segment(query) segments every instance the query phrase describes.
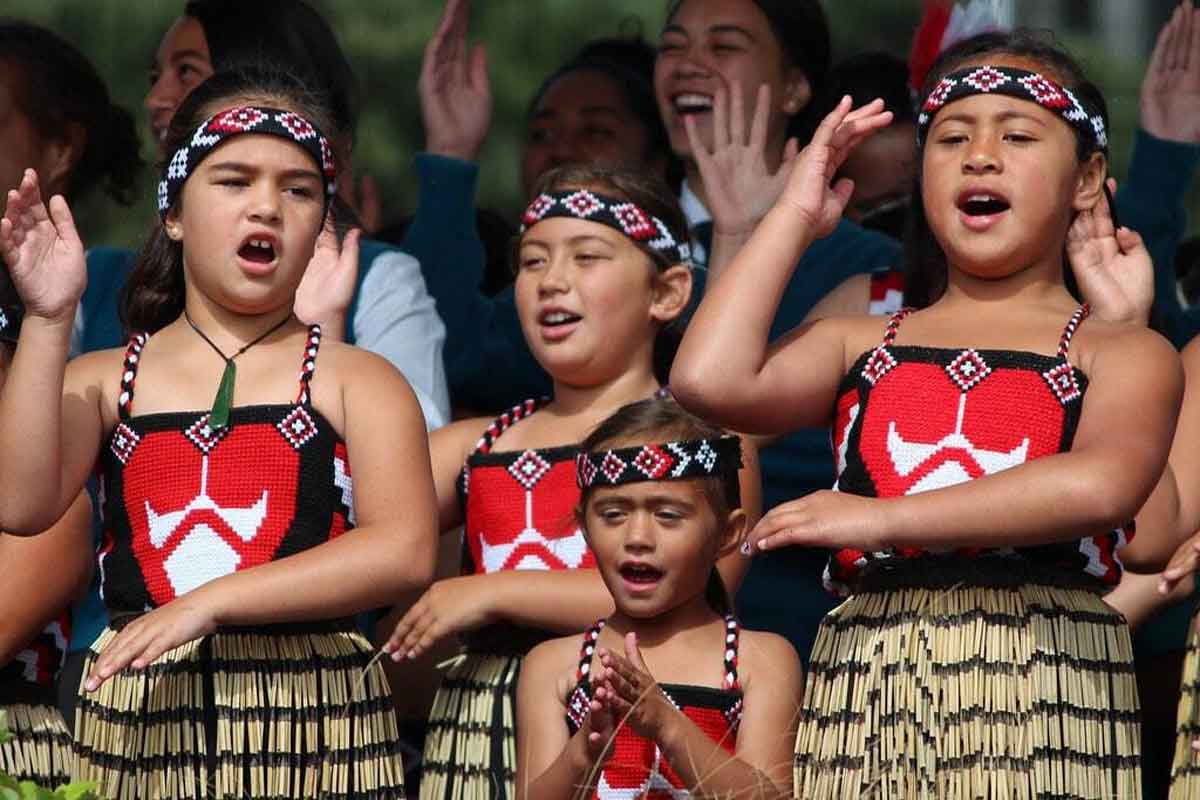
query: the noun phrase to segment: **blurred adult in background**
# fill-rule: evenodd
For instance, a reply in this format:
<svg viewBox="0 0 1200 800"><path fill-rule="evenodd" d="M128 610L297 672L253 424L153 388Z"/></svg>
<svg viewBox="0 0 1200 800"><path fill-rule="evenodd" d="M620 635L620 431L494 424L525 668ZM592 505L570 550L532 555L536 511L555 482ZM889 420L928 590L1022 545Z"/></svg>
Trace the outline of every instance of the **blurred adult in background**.
<svg viewBox="0 0 1200 800"><path fill-rule="evenodd" d="M469 0L448 0L439 27L426 47L418 88L426 137L425 150L415 158L420 199L402 246L420 260L428 287L447 326L445 361L454 406L489 413L550 392L549 378L530 354L518 321L511 289L492 297L480 290L488 257L476 227L474 203L479 173L477 160L492 124L492 98L485 45L468 46ZM567 163L622 167L670 179L672 158L656 108L652 86L653 49L639 39L606 38L589 43L550 76L532 95L525 121L526 135L519 170L526 195L538 177L550 168Z"/></svg>

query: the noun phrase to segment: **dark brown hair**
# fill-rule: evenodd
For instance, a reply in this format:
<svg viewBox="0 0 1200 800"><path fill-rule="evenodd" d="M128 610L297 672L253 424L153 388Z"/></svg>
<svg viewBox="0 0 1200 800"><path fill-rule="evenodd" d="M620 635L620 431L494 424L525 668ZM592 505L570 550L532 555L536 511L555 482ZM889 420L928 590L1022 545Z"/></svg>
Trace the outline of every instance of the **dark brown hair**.
<svg viewBox="0 0 1200 800"><path fill-rule="evenodd" d="M568 165L547 171L537 180L532 195L584 189L633 203L648 213L662 220L676 241L689 242L689 230L686 219L677 198L664 181L656 177L624 169L582 165ZM661 328L655 340L653 358L654 373L660 383L667 384L672 363L682 338L680 317ZM643 243L631 239L636 247L646 255L660 272L674 265L671 259ZM519 262L520 236L514 239L511 256L514 272Z"/></svg>
<svg viewBox="0 0 1200 800"><path fill-rule="evenodd" d="M941 78L966 64L984 56L1015 57L1034 62L1051 78L1072 91L1085 103L1098 110L1107 126L1109 122L1108 109L1101 91L1087 79L1079 62L1055 41L1051 32L1019 29L1009 32L986 33L961 41L942 54L929 70L920 97L925 98ZM948 278L948 266L945 254L930 228L923 203L921 171L919 167L913 185L905 244L905 305L922 308L938 300L945 291ZM1067 266L1064 253L1064 279L1067 289L1079 300L1079 295L1072 272ZM1077 137L1077 155L1081 164L1096 151L1087 146L1082 137ZM918 152L918 164L923 156L923 149Z"/></svg>
<svg viewBox="0 0 1200 800"><path fill-rule="evenodd" d="M182 103L172 118L165 140L165 159L169 159L203 121L222 109L241 103L258 104L294 111L307 119L324 132L331 128L331 115L322 102L322 97L286 71L272 66L246 66L233 71L217 73L195 88ZM184 311L185 285L182 244L169 238L162 223L157 220L139 254L121 296L120 311L121 320L129 332L153 333L175 320Z"/></svg>
<svg viewBox="0 0 1200 800"><path fill-rule="evenodd" d="M579 447L587 453L620 447L662 442L713 439L726 435L724 431L689 413L670 398L656 397L623 406L597 426ZM696 478L719 526L723 526L733 511L741 507L739 473L731 472L718 477ZM705 593L706 599L713 610L722 615L731 613L733 605L719 573L714 564ZM585 508L595 489L583 488L577 514L581 526L586 530Z"/></svg>

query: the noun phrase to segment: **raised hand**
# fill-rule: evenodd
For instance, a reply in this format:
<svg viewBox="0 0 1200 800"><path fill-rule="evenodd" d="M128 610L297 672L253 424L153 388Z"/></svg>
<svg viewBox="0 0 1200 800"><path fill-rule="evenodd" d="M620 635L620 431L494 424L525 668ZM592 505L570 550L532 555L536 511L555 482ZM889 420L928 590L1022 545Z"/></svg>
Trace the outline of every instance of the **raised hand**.
<svg viewBox="0 0 1200 800"><path fill-rule="evenodd" d="M485 47L480 43L468 49L467 41L470 9L468 0L447 0L443 15L436 32L425 48L418 88L428 152L469 161L476 160L490 126L492 103Z"/></svg>
<svg viewBox="0 0 1200 800"><path fill-rule="evenodd" d="M715 233L730 235L749 234L780 197L799 149L794 137L787 142L781 162L773 172L768 165L765 150L771 98L769 85L764 84L758 89L750 127L746 127L743 97L739 83L735 79L728 89L719 86L714 99L713 118L713 148L711 153L702 142L692 115L684 116L685 129L703 182Z"/></svg>
<svg viewBox="0 0 1200 800"><path fill-rule="evenodd" d="M399 621L382 649L396 661L406 658L415 659L443 638L478 628L490 621L490 609L486 583L477 576L463 576L436 581L407 612Z"/></svg>
<svg viewBox="0 0 1200 800"><path fill-rule="evenodd" d="M357 228L349 231L339 246L330 216L316 243L313 256L308 265L296 293L294 308L297 318L308 324L320 323L326 334L344 340L346 317L357 286L360 232Z"/></svg>
<svg viewBox="0 0 1200 800"><path fill-rule="evenodd" d="M28 315L59 322L73 322L78 302L86 286L87 277L84 250L67 203L61 195L52 196L48 210L42 200L36 172L31 169L25 171L18 189L8 191L4 216L0 221L0 250Z"/></svg>
<svg viewBox="0 0 1200 800"><path fill-rule="evenodd" d="M1095 207L1079 212L1068 232L1067 247L1068 259L1084 299L1091 305L1095 314L1106 321L1147 325L1154 295L1154 277L1152 260L1139 235L1127 227L1115 228L1107 199L1103 196ZM1108 179L1109 191L1115 196L1116 180Z"/></svg>
<svg viewBox="0 0 1200 800"><path fill-rule="evenodd" d="M1159 138L1184 143L1200 143L1200 9L1194 9L1192 0L1182 0L1165 26L1161 30L1142 84L1140 95L1140 124L1149 133Z"/></svg>
<svg viewBox="0 0 1200 800"><path fill-rule="evenodd" d="M837 225L853 192L853 182L845 177L833 183L833 178L852 150L862 141L891 122L893 114L884 110L883 100L878 99L851 111L852 99L846 95L833 111L825 117L808 145L800 152L777 206L791 208L809 228L810 234L817 239L831 233Z"/></svg>

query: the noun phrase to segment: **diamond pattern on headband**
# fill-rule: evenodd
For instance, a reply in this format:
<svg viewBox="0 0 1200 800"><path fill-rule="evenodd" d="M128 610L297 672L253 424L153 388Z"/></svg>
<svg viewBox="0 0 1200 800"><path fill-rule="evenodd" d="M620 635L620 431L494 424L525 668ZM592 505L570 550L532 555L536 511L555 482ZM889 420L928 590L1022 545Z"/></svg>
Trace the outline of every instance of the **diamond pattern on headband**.
<svg viewBox="0 0 1200 800"><path fill-rule="evenodd" d="M605 205L597 196L586 190L580 190L565 198L562 202L565 207L571 211L573 215L582 219L586 219L599 212L606 209Z"/></svg>
<svg viewBox="0 0 1200 800"><path fill-rule="evenodd" d="M671 263L687 263L690 256L690 247L674 235L663 221L631 202L607 197L584 189L568 192L539 194L527 207L522 217L521 234L535 224L549 217L570 217L606 225L666 256Z"/></svg>
<svg viewBox="0 0 1200 800"><path fill-rule="evenodd" d="M1071 100L1063 89L1053 82L1038 74L1030 74L1020 78L1019 82L1024 86L1038 103L1050 109L1062 109L1071 105Z"/></svg>
<svg viewBox="0 0 1200 800"><path fill-rule="evenodd" d="M631 238L640 241L649 239L659 232L652 217L632 203L623 203L610 208L625 234Z"/></svg>
<svg viewBox="0 0 1200 800"><path fill-rule="evenodd" d="M742 465L740 438L733 436L726 436L718 439L649 444L600 452L582 453L576 458L577 480L581 488L606 485L611 486L640 481L683 479L735 473Z"/></svg>
<svg viewBox="0 0 1200 800"><path fill-rule="evenodd" d="M633 466L648 479L660 479L669 471L674 461L666 452L656 445L648 445L643 447L633 461Z"/></svg>
<svg viewBox="0 0 1200 800"><path fill-rule="evenodd" d="M293 137L300 141L316 137L318 135L315 128L306 120L293 112L287 111L276 115L276 121L292 133Z"/></svg>
<svg viewBox="0 0 1200 800"><path fill-rule="evenodd" d="M984 93L990 92L1004 85L1009 79L1007 75L990 66L984 66L973 71L962 80L966 83Z"/></svg>
<svg viewBox="0 0 1200 800"><path fill-rule="evenodd" d="M957 85L957 81L948 77L944 77L930 94L923 106L924 110L933 111L940 108L946 101L952 89Z"/></svg>
<svg viewBox="0 0 1200 800"><path fill-rule="evenodd" d="M245 106L225 110L214 116L207 126L207 131L221 133L239 133L246 132L258 127L261 123L269 118L268 113L255 107Z"/></svg>
<svg viewBox="0 0 1200 800"><path fill-rule="evenodd" d="M554 206L557 202L555 198L548 194L542 193L530 203L523 217L523 224L527 226L541 220Z"/></svg>
<svg viewBox="0 0 1200 800"><path fill-rule="evenodd" d="M607 478L610 483L616 484L626 469L626 463L619 457L609 450L600 465L600 472Z"/></svg>

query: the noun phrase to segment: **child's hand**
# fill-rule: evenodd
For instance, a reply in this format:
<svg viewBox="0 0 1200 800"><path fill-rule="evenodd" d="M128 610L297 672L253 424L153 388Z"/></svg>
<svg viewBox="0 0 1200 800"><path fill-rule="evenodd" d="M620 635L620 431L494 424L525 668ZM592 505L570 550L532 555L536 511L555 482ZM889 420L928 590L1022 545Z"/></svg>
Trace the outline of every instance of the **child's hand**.
<svg viewBox="0 0 1200 800"><path fill-rule="evenodd" d="M1102 197L1094 208L1079 212L1068 232L1067 247L1068 258L1084 299L1091 305L1096 315L1104 320L1142 325L1147 324L1154 295L1154 266L1140 236L1129 228L1115 229L1107 199ZM1115 194L1116 181L1108 178L1109 191Z"/></svg>
<svg viewBox="0 0 1200 800"><path fill-rule="evenodd" d="M41 197L36 171L27 169L17 189L8 192L4 217L0 222L0 249L16 288L25 306L26 314L58 322L72 322L87 280L84 250L67 203L61 195L52 196L48 210Z"/></svg>
<svg viewBox="0 0 1200 800"><path fill-rule="evenodd" d="M588 761L591 766L607 760L612 754L611 741L614 735L617 721L611 707L612 697L611 692L603 686L594 686L589 713L582 728Z"/></svg>
<svg viewBox="0 0 1200 800"><path fill-rule="evenodd" d="M794 210L808 227L812 238L821 238L831 233L837 225L853 192L853 181L843 178L831 184L835 174L855 147L862 141L891 122L893 114L884 110L883 101L878 99L851 111L851 98L847 95L824 119L808 145L801 152L778 204Z"/></svg>
<svg viewBox="0 0 1200 800"><path fill-rule="evenodd" d="M349 231L339 247L331 218L329 218L317 240L313 256L308 265L297 291L294 303L294 312L299 319L307 324L319 323L325 328L324 333L338 339L344 339L346 317L357 286L360 232L357 228Z"/></svg>
<svg viewBox="0 0 1200 800"><path fill-rule="evenodd" d="M1158 590L1161 595L1167 595L1183 580L1195 573L1200 562L1200 531L1191 536L1180 545L1161 574Z"/></svg>
<svg viewBox="0 0 1200 800"><path fill-rule="evenodd" d="M886 518L883 512L883 503L876 499L828 490L822 490L777 506L762 517L751 532L743 549L745 555L787 546L818 547L832 549L851 548L868 552L885 549Z"/></svg>
<svg viewBox="0 0 1200 800"><path fill-rule="evenodd" d="M646 666L640 652L636 634L631 632L625 636L625 657L605 648L599 648L598 655L603 668L602 685L606 692L607 703L615 720L620 724L627 724L638 734L650 740L657 739L665 722L678 712L661 690Z"/></svg>
<svg viewBox="0 0 1200 800"><path fill-rule="evenodd" d="M144 669L169 650L212 633L217 629L216 611L210 600L214 592L201 587L139 617L127 625L104 649L95 662L85 684L86 691L94 691L108 679L126 667Z"/></svg>
<svg viewBox="0 0 1200 800"><path fill-rule="evenodd" d="M478 628L491 621L491 610L485 584L475 576L463 576L438 581L432 584L400 620L382 650L396 661L406 658L415 659L443 638Z"/></svg>
<svg viewBox="0 0 1200 800"><path fill-rule="evenodd" d="M741 87L735 79L728 90L720 86L715 93L713 113L713 148L710 153L701 140L692 115L684 116L685 130L705 188L709 210L713 217L714 232L729 235L749 234L775 203L786 185L799 149L794 137L787 142L780 165L773 174L767 166L764 153L770 110L770 86L764 83L758 90L751 124L747 131Z"/></svg>

